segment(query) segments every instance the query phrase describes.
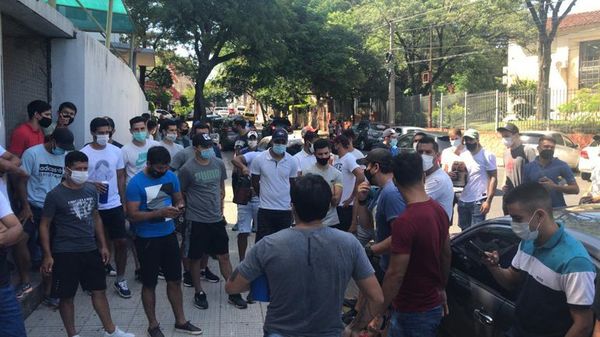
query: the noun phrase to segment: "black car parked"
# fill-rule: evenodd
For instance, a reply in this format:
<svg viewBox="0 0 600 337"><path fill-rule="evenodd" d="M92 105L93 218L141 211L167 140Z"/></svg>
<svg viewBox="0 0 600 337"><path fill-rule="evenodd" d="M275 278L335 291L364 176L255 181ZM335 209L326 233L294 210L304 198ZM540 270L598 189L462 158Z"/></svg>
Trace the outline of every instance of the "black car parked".
<svg viewBox="0 0 600 337"><path fill-rule="evenodd" d="M372 146L378 143L383 141L382 135L384 130L388 128L389 126L383 123L371 122L363 122L361 121L354 130L356 137L354 141L354 146L361 150L370 150Z"/></svg>
<svg viewBox="0 0 600 337"><path fill-rule="evenodd" d="M502 217L483 222L453 237L451 241L452 253L452 264L447 289L447 293L450 315L444 318L441 331L443 336L464 337L503 337L514 321L514 312L518 291L507 291L497 283L482 261L480 253L474 245L486 251L498 250L500 257L500 265L505 268L509 266L518 249L520 240L511 230L509 217ZM596 267L600 267L600 207L599 203L562 209L554 212L555 219L563 224L569 234L581 241L589 253Z"/></svg>
<svg viewBox="0 0 600 337"><path fill-rule="evenodd" d="M293 132L293 129L290 122L287 118L276 117L264 124L262 131L262 137L269 136L271 136L275 129L278 128L283 128L289 133Z"/></svg>

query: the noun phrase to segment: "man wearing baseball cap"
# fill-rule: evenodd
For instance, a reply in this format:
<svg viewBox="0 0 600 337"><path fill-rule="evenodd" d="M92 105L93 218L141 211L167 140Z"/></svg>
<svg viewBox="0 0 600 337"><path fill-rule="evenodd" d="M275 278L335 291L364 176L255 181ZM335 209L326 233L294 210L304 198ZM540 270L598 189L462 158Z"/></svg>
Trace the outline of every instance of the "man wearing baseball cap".
<svg viewBox="0 0 600 337"><path fill-rule="evenodd" d="M254 190L259 197L259 207L257 217L258 224L256 238L257 242L263 237L275 233L282 229L290 227L292 222L290 189L298 175L298 170L297 163L290 154L286 152L288 139L288 134L283 128L277 128L272 135L272 146L266 151L261 152L252 162L250 170L252 177L252 186Z"/></svg>
<svg viewBox="0 0 600 337"><path fill-rule="evenodd" d="M382 143L380 143L374 146L376 148L384 148L389 150L392 154L392 156L394 156L398 154L398 150L397 146L398 138L397 140L398 135L396 131L392 128L388 128L383 131L382 135L383 139Z"/></svg>
<svg viewBox="0 0 600 337"><path fill-rule="evenodd" d="M503 159L505 170L506 179L502 189L503 193L506 194L524 182L523 169L526 164L535 160L536 153L534 148L525 146L520 139L520 134L519 129L514 123L507 123L506 125L497 129L502 138L502 141L506 148L503 155ZM503 198L503 211L506 216L508 211Z"/></svg>
<svg viewBox="0 0 600 337"><path fill-rule="evenodd" d="M497 175L496 158L494 154L483 149L479 141L479 132L474 129L469 129L464 132L463 141L467 151L460 154L460 157L465 164L468 172L467 182L461 195L458 204L459 226L462 230L485 220L486 215L490 209L497 185Z"/></svg>

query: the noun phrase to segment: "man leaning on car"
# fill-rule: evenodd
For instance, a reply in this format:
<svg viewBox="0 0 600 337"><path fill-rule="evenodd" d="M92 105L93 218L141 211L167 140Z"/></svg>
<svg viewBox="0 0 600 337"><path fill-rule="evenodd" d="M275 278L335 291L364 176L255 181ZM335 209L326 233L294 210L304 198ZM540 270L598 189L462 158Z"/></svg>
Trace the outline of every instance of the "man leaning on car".
<svg viewBox="0 0 600 337"><path fill-rule="evenodd" d="M540 183L534 182L518 186L505 197L505 203L512 219L511 228L521 240L519 247L510 267L502 268L499 264L499 255L497 251L485 253L484 261L496 281L507 290L520 290L515 306L515 320L507 335L511 337L532 336L550 336L585 337L590 336L593 328L593 313L591 309L594 300L595 290L594 281L596 274L594 265L584 246L565 231L564 225L555 221L552 212L552 201L549 193Z"/></svg>

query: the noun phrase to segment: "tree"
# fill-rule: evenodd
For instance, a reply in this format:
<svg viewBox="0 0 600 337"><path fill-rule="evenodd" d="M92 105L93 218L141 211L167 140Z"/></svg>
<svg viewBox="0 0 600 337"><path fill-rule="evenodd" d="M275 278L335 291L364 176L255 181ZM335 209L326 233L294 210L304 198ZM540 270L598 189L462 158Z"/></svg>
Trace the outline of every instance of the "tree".
<svg viewBox="0 0 600 337"><path fill-rule="evenodd" d="M561 21L567 16L574 6L577 0L571 0L567 1L559 0L555 1L551 0L525 0L526 5L531 15L538 32L538 47L537 51L538 57L538 77L536 103L536 119L542 119L546 118L549 112L548 96L551 61L552 52L551 47L558 30ZM561 7L566 3L566 8Z"/></svg>
<svg viewBox="0 0 600 337"><path fill-rule="evenodd" d="M194 118L198 119L205 115L206 101L204 97L204 91L205 83L210 74L218 65L240 57L260 59L264 57L269 57L281 51L280 41L287 30L286 25L287 10L280 0L263 0L245 1L231 0L209 1L175 0L159 0L164 27L169 30L169 37L173 42L186 46L191 52L195 66L194 81L195 79Z"/></svg>

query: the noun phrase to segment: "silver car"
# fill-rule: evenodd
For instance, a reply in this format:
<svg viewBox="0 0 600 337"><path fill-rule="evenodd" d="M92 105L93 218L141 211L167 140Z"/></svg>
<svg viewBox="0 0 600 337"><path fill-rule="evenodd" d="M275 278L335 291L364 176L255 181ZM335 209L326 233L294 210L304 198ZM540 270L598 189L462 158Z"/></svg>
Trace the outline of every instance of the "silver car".
<svg viewBox="0 0 600 337"><path fill-rule="evenodd" d="M539 139L543 136L550 136L556 141L555 153L555 157L565 162L573 169L577 169L580 156L580 152L579 145L574 143L567 135L561 132L551 131L525 131L521 133L521 139L523 143L537 149Z"/></svg>

